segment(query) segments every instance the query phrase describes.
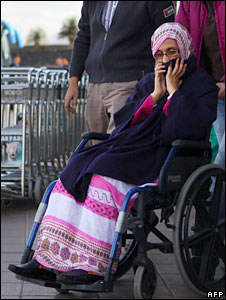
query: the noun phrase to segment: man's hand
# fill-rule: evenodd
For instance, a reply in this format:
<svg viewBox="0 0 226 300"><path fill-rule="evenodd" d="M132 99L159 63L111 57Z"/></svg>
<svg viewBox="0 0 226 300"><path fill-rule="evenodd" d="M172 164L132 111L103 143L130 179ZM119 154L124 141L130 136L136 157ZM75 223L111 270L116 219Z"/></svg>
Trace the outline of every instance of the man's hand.
<svg viewBox="0 0 226 300"><path fill-rule="evenodd" d="M77 105L77 101L79 94L78 88L78 84L79 78L77 77L71 77L69 83L69 87L66 94L64 99L65 103L65 110L68 116L71 113L75 114L75 110ZM73 99L73 108L70 104Z"/></svg>
<svg viewBox="0 0 226 300"><path fill-rule="evenodd" d="M171 95L176 91L178 90L182 83L181 77L183 76L186 70L187 66L187 64L184 64L184 59L181 59L181 61L179 61L179 58L177 58L175 66L173 70L172 69L172 65L170 64L168 68L168 71L166 77L166 85L169 95Z"/></svg>
<svg viewBox="0 0 226 300"><path fill-rule="evenodd" d="M218 93L218 98L222 100L225 100L225 83L223 82L219 82L216 84L220 89Z"/></svg>

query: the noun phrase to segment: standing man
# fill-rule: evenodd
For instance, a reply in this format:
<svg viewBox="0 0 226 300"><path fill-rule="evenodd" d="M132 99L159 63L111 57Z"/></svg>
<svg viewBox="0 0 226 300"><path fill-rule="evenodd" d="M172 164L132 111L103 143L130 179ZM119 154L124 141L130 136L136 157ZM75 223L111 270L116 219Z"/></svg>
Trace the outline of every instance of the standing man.
<svg viewBox="0 0 226 300"><path fill-rule="evenodd" d="M75 111L70 105L71 99L75 108L78 96L78 83L85 69L89 76L89 80L85 118L87 131L94 131L106 133L111 133L114 128L114 122L113 115L117 111L124 105L127 99L132 92L137 82L145 75L154 70L154 59L151 54L150 43L151 37L153 33L162 23L174 21L174 8L171 1L83 1L82 15L78 25L79 31L75 40L70 67L70 79L69 88L65 97L65 109L68 114Z"/></svg>
<svg viewBox="0 0 226 300"><path fill-rule="evenodd" d="M175 21L186 27L190 33L192 37L194 48L194 53L197 59L198 64L204 68L211 75L219 89L218 94L217 119L213 124L218 141L219 147L218 153L215 159L214 163L218 164L225 168L225 1L181 1L178 13ZM222 220L225 216L225 186L223 186L220 203L219 213L218 218ZM218 255L214 252L212 259L211 257L212 274L208 274L214 277L215 269L219 263ZM225 231L222 227L219 232L223 241L225 237ZM199 265L200 257L194 257L194 263ZM213 184L210 189L213 190Z"/></svg>
<svg viewBox="0 0 226 300"><path fill-rule="evenodd" d="M181 1L178 13L175 20L186 27L190 33L193 41L194 49L194 53L197 59L197 63L205 69L212 77L215 80L216 84L219 88L218 96L217 119L214 123L214 126L219 146L219 150L215 162L225 167L225 1Z"/></svg>

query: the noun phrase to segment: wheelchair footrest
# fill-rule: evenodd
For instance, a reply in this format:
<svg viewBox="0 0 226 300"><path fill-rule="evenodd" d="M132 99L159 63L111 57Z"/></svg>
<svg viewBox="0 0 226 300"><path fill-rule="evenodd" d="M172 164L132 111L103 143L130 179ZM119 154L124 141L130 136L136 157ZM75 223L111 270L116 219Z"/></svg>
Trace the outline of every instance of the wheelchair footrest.
<svg viewBox="0 0 226 300"><path fill-rule="evenodd" d="M43 280L39 279L24 277L16 274L16 278L20 280L24 281L43 286L48 287L55 288L61 290L88 292L112 292L113 290L113 281L107 282L103 280L100 280L93 283L76 284L70 285L61 284L56 282L48 281Z"/></svg>
<svg viewBox="0 0 226 300"><path fill-rule="evenodd" d="M55 282L49 281L38 279L25 277L18 275L16 275L16 278L20 280L36 284L47 287L57 288L59 289L61 288L61 284Z"/></svg>
<svg viewBox="0 0 226 300"><path fill-rule="evenodd" d="M66 285L62 284L61 287L62 290L71 290L85 292L112 292L113 290L113 281L107 282L103 280L99 280L93 283L86 283L82 284Z"/></svg>

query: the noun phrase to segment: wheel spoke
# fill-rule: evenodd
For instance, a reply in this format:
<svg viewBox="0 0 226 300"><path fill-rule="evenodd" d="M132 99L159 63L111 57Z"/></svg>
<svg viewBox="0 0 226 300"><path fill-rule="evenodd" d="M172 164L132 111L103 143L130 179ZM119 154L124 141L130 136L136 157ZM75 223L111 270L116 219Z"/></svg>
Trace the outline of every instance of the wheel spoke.
<svg viewBox="0 0 226 300"><path fill-rule="evenodd" d="M219 257L219 259L220 257L225 265L225 246L218 232L216 236L215 248Z"/></svg>
<svg viewBox="0 0 226 300"><path fill-rule="evenodd" d="M210 241L206 241L203 246L203 250L201 256L201 262L200 267L199 278L201 282L205 282L207 278L210 264L213 252L214 247L215 235L211 235L213 236L208 240Z"/></svg>
<svg viewBox="0 0 226 300"><path fill-rule="evenodd" d="M211 218L209 213L208 212L204 203L198 199L197 200L195 204L194 203L197 213L198 211L198 217L200 222L202 222L202 226L211 228L213 226L213 220ZM216 223L214 224L215 226L216 224Z"/></svg>
<svg viewBox="0 0 226 300"><path fill-rule="evenodd" d="M199 244L200 244L200 242L210 238L213 234L214 233L212 233L210 228L205 228L207 229L203 229L193 235L189 237L188 236L187 243L189 248L196 246Z"/></svg>
<svg viewBox="0 0 226 300"><path fill-rule="evenodd" d="M225 226L225 218L221 218L223 219L218 220L217 226L216 226L218 229L219 230Z"/></svg>

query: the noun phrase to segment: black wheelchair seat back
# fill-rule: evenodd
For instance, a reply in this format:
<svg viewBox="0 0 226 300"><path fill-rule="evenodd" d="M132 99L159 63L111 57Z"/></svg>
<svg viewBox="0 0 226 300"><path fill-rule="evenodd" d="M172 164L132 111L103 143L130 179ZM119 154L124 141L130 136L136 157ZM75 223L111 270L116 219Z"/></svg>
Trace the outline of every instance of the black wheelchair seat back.
<svg viewBox="0 0 226 300"><path fill-rule="evenodd" d="M209 159L207 157L203 156L198 156L197 153L192 155L191 154L179 156L174 157L169 167L168 171L166 175L167 186L169 191L180 191L184 183L191 173L196 169L201 166L209 163Z"/></svg>
<svg viewBox="0 0 226 300"><path fill-rule="evenodd" d="M158 189L160 194L162 195L180 191L183 185L186 180L194 170L203 165L210 163L211 157L211 150L209 142L197 142L185 140L175 140L172 144L172 148L160 172Z"/></svg>

